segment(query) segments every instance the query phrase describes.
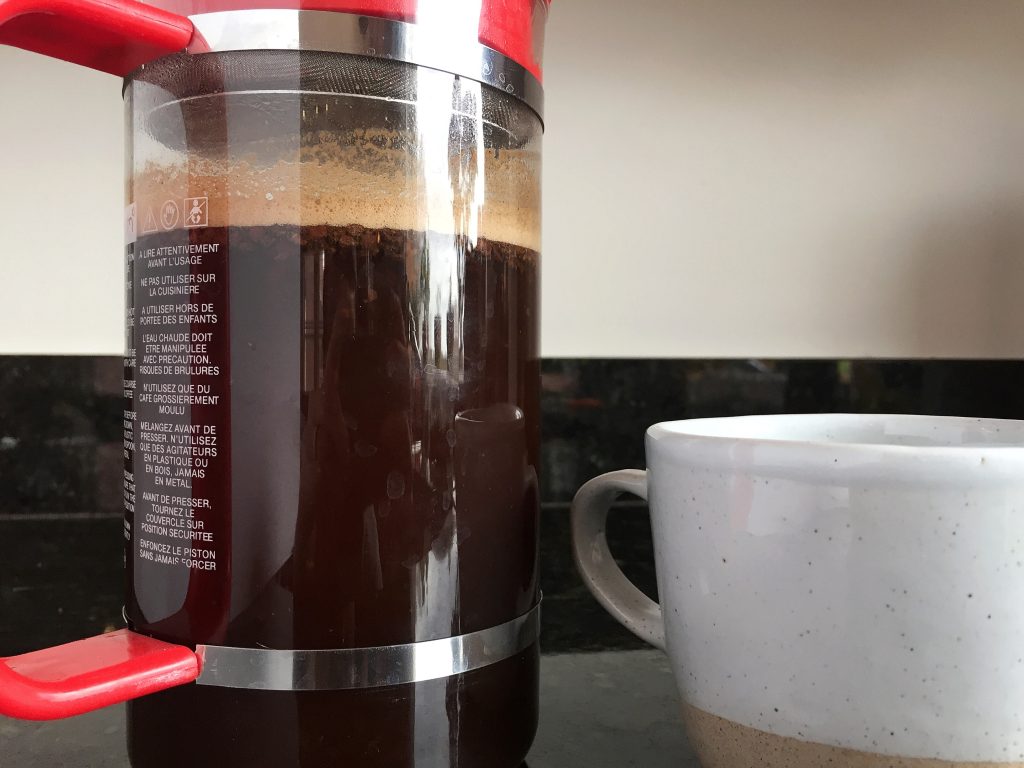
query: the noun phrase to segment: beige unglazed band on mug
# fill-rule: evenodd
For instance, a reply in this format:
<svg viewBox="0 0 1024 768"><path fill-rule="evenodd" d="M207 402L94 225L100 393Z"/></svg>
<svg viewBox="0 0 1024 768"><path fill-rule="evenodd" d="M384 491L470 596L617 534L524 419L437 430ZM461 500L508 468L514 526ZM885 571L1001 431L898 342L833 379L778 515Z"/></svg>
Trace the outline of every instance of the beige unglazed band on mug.
<svg viewBox="0 0 1024 768"><path fill-rule="evenodd" d="M196 682L200 685L270 691L300 691L361 689L422 682L469 672L511 658L538 641L540 629L540 602L531 611L509 622L472 633L435 640L388 646L322 650L284 650L201 645L195 650L201 661L201 673Z"/></svg>

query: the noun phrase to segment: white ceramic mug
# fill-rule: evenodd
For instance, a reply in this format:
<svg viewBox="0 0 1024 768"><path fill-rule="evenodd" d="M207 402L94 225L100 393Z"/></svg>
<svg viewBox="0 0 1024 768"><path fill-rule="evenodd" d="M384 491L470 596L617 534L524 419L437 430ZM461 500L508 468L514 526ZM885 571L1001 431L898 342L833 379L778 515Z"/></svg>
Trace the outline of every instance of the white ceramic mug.
<svg viewBox="0 0 1024 768"><path fill-rule="evenodd" d="M936 767L1024 766L1024 422L915 416L801 415L691 420L654 425L646 435L648 471L626 470L591 479L576 495L572 515L575 556L582 575L597 599L626 627L669 654L683 702L684 722L704 768ZM609 505L624 491L650 501L660 606L627 581L613 559L603 533Z"/></svg>

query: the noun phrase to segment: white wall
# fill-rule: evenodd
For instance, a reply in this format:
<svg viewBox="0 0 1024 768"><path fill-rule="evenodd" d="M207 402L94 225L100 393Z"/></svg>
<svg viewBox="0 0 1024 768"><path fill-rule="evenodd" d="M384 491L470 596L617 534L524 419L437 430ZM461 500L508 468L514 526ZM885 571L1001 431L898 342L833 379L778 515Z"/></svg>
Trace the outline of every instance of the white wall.
<svg viewBox="0 0 1024 768"><path fill-rule="evenodd" d="M119 79L0 45L0 353L42 353L121 354L123 350L123 111Z"/></svg>
<svg viewBox="0 0 1024 768"><path fill-rule="evenodd" d="M1024 178L1024 5L1017 0L677 0L555 0L548 34L543 353L550 356L897 356L1014 357L1024 355ZM114 353L121 349L121 113L118 81L12 50L0 48L0 147L8 148L0 161L0 352Z"/></svg>

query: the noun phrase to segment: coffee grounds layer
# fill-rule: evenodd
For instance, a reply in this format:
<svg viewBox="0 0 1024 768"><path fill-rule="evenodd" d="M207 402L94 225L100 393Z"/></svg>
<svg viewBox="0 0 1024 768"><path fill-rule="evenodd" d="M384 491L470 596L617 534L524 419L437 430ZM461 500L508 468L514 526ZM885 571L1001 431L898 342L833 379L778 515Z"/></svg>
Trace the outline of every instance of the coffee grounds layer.
<svg viewBox="0 0 1024 768"><path fill-rule="evenodd" d="M691 706L683 704L683 719L691 746L696 752L704 768L821 768L825 766L840 766L844 768L1024 768L1024 761L1001 762L985 761L949 761L938 759L901 757L832 746L780 736L736 723Z"/></svg>

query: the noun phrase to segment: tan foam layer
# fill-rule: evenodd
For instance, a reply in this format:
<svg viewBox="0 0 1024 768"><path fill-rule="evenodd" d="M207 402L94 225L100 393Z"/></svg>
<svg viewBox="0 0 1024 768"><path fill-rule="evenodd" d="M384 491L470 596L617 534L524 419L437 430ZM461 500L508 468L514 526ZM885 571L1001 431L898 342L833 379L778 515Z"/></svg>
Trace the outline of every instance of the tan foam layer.
<svg viewBox="0 0 1024 768"><path fill-rule="evenodd" d="M207 198L209 226L261 226L285 224L346 226L356 224L371 228L413 229L467 234L539 250L540 226L539 164L535 153L522 151L487 152L481 164L476 156L449 159L446 152L439 158L363 142L356 145L322 143L278 154L286 158L267 163L256 157L220 160L194 156L183 162L161 165L151 162L137 172L130 185L129 198L138 204L139 226L144 229L151 210L158 222L161 208L171 201L180 209L177 223L160 229L182 228L192 198Z"/></svg>
<svg viewBox="0 0 1024 768"><path fill-rule="evenodd" d="M830 746L778 736L732 722L684 704L683 717L689 739L704 768L825 768L832 766L839 768L1024 768L1024 762L955 762L933 759L896 757Z"/></svg>

